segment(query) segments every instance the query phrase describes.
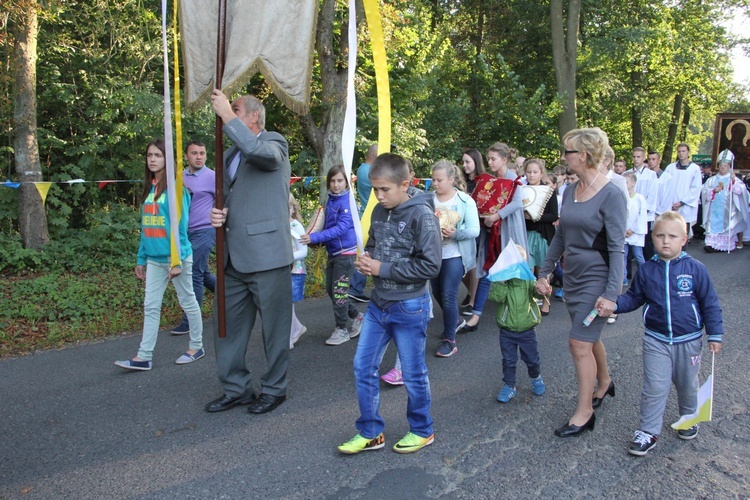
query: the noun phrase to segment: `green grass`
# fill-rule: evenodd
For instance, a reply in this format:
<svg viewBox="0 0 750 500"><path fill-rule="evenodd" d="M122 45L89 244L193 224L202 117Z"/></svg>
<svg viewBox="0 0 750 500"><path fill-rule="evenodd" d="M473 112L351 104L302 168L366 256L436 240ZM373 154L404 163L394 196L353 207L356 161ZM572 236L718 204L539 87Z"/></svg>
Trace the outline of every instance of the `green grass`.
<svg viewBox="0 0 750 500"><path fill-rule="evenodd" d="M0 357L28 354L36 350L60 348L82 342L91 341L123 333L139 332L142 326L145 283L135 278L134 269L119 267L91 272L50 271L43 273L0 274ZM307 297L321 296L324 292L325 248L311 248L307 260L308 276L306 284ZM164 297L161 320L162 327L176 326L183 314L172 286L168 287ZM208 291L204 297L203 311L205 318L211 315L213 295Z"/></svg>

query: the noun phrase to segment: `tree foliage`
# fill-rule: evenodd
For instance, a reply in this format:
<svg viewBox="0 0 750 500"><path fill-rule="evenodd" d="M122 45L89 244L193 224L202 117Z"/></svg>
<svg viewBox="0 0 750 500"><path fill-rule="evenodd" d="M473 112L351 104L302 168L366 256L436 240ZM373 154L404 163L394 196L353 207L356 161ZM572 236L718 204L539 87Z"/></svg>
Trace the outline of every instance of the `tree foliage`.
<svg viewBox="0 0 750 500"><path fill-rule="evenodd" d="M384 0L380 4L388 58L393 122L393 149L412 160L419 176L427 176L431 164L442 157L458 161L464 147L486 148L495 141L505 141L524 155L559 160L558 119L565 105L556 91L549 0ZM39 13L37 111L39 152L44 180L141 179L143 168L143 146L150 138L162 135L162 63L159 1L153 0L45 0ZM715 112L749 109L743 91L731 82L727 47L732 43L721 24L728 6L747 11L749 0L674 0L652 1L582 0L576 62L578 126L602 126L620 157L636 145L664 151L670 141L670 124L678 95L682 104L674 121L674 140L687 140L696 152L710 137ZM281 131L289 140L295 176L319 175L337 156L343 80L346 68L346 5L342 0L320 0L320 8L330 13L320 27L310 116L298 118L279 103L259 76L249 82L246 89L266 99L268 128ZM45 205L52 240L93 225L92 213L118 203L134 204L134 185L122 183L100 189L88 184L54 184ZM357 163L368 145L378 140L377 101L368 30L360 8L358 64L355 85L357 96ZM0 15L0 121L4 137L0 146L0 167L5 178L14 179L12 94L9 76L13 43L7 15ZM213 115L206 108L184 116L185 136L205 141L212 155ZM17 225L16 197L10 189L0 190L1 231L13 234ZM315 139L316 127L327 139ZM332 58L320 57L330 49Z"/></svg>

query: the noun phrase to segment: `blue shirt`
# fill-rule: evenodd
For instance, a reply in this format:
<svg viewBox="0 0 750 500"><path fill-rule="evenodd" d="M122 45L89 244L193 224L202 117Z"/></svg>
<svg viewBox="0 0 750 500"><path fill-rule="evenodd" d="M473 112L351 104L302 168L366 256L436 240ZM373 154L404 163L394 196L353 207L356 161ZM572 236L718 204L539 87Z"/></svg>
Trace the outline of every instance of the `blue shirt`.
<svg viewBox="0 0 750 500"><path fill-rule="evenodd" d="M372 188L369 178L370 165L366 163L362 163L357 171L357 191L360 201L360 218L364 213L365 209L368 203Z"/></svg>

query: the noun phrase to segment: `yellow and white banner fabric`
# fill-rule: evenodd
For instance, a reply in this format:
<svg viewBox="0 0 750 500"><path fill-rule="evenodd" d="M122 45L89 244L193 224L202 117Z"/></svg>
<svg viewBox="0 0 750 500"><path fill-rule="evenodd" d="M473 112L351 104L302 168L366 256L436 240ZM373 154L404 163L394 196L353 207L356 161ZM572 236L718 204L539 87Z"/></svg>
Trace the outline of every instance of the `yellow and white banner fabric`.
<svg viewBox="0 0 750 500"><path fill-rule="evenodd" d="M170 236L171 242L171 262L172 268L181 264L180 253L181 255L179 232L180 211L182 204L182 191L177 192L175 182L174 143L173 139L170 88L167 30L167 0L162 0L162 31L164 88L164 136L166 152L166 169L168 198L171 232Z"/></svg>
<svg viewBox="0 0 750 500"><path fill-rule="evenodd" d="M390 152L391 138L391 114L389 80L385 47L378 0L363 0L370 36L376 80L378 103L378 121L379 125L378 150L379 154ZM361 223L363 236L363 248L367 241L372 211L378 202L376 196L370 195Z"/></svg>

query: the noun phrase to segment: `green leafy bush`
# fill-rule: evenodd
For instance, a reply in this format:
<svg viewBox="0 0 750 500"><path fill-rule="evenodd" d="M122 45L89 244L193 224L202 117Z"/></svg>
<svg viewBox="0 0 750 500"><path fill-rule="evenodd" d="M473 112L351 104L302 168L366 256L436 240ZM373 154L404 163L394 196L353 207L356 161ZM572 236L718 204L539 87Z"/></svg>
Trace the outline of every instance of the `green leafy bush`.
<svg viewBox="0 0 750 500"><path fill-rule="evenodd" d="M17 233L0 231L0 356L25 353L35 349L60 347L74 342L99 338L123 332L139 331L143 318L144 283L135 277L134 270L140 230L137 208L124 204L110 204L99 210L88 209L78 229L72 229L51 242L41 251L24 249ZM325 268L327 257L324 246L310 247L307 262L306 297L325 295ZM182 312L173 288L168 287L164 297L161 324L165 327L179 322ZM305 214L311 214L318 207L317 182L314 188L301 186L296 194L304 208ZM211 315L213 295L208 292L204 297L203 315Z"/></svg>

